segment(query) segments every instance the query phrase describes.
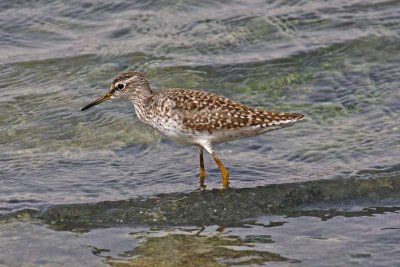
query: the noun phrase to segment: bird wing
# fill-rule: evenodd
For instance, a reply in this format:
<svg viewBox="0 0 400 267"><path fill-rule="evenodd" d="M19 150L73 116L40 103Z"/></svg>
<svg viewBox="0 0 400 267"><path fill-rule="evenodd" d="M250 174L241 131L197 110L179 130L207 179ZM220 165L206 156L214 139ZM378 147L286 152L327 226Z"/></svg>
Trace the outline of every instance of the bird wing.
<svg viewBox="0 0 400 267"><path fill-rule="evenodd" d="M182 121L185 126L192 129L201 130L209 130L232 129L243 128L249 126L254 126L258 125L262 128L284 124L296 121L302 119L303 115L296 113L289 113L269 111L261 109L251 108L240 103L210 92L185 89L168 89L161 91L164 97L160 97L164 102L159 104L172 113L175 113Z"/></svg>

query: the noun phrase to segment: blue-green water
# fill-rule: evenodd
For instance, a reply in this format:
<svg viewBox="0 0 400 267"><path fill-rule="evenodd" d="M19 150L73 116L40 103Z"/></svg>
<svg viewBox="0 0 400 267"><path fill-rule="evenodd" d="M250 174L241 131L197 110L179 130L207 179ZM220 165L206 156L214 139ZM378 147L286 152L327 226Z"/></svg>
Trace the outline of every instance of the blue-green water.
<svg viewBox="0 0 400 267"><path fill-rule="evenodd" d="M400 261L400 119L400 3L396 1L132 1L125 0L112 1L0 1L0 206L0 266L219 266L246 265L259 266L396 266ZM129 69L135 69L145 73L155 90L162 87L199 88L218 93L255 107L304 113L307 120L292 127L251 138L220 145L217 150L231 174L232 189L220 196L220 173L214 162L206 155L207 191L198 192L198 150L168 141L138 121L130 104L125 102L107 102L82 114L80 108L106 91L114 77Z"/></svg>

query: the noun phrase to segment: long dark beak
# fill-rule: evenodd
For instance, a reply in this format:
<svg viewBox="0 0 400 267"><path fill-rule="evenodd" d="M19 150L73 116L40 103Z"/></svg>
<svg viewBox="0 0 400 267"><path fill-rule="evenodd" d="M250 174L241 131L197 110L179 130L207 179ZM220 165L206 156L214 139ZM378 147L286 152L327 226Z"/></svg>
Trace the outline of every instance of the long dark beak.
<svg viewBox="0 0 400 267"><path fill-rule="evenodd" d="M92 107L108 100L111 99L112 95L109 91L107 94L97 99L91 103L85 106L80 110L83 111L84 111Z"/></svg>

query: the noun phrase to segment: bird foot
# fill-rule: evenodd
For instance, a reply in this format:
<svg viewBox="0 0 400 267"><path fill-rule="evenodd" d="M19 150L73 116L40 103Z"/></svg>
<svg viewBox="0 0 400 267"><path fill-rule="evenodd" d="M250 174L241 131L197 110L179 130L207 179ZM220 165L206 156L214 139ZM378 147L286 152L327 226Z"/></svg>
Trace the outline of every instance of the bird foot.
<svg viewBox="0 0 400 267"><path fill-rule="evenodd" d="M206 185L202 184L200 184L199 189L199 190L204 191L206 190Z"/></svg>

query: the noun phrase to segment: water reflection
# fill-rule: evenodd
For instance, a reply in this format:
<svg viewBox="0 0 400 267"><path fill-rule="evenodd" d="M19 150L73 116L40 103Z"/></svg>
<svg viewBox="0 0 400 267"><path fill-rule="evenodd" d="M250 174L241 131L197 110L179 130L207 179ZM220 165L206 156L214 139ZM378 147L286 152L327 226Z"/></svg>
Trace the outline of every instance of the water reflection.
<svg viewBox="0 0 400 267"><path fill-rule="evenodd" d="M69 222L69 228L49 222L47 227L43 226L42 221L37 219L38 213L20 212L11 218L0 217L0 241L0 255L7 251L7 258L4 263L30 262L36 264L53 266L57 263L65 263L65 256L72 266L87 263L97 266L219 266L246 265L268 265L275 262L282 266L292 266L298 263L308 266L319 266L322 257L327 265L345 265L349 262L365 265L375 265L382 262L386 266L394 266L397 259L399 222L399 207L387 206L362 208L366 206L357 200L351 205L326 203L332 208L318 209L313 205L307 206L279 215L265 215L228 224L197 227L181 226L177 227L161 225L146 226L113 224L108 226L104 224L90 228ZM26 253L22 255L17 252L22 249ZM47 242L42 242L45 235Z"/></svg>
<svg viewBox="0 0 400 267"><path fill-rule="evenodd" d="M107 257L104 261L112 266L214 266L229 266L242 265L261 264L272 261L277 262L285 262L298 263L300 261L284 257L276 253L260 250L255 247L254 243L265 240L265 236L248 236L243 240L236 236L225 235L218 233L202 233L202 229L191 231L185 230L175 230L162 233L152 234L144 238L136 248L131 251L127 251L120 255L119 259L111 257ZM267 242L273 242L270 238ZM98 249L92 253L98 253Z"/></svg>

